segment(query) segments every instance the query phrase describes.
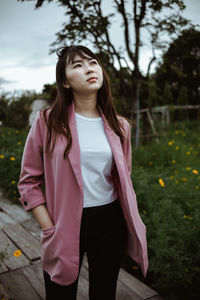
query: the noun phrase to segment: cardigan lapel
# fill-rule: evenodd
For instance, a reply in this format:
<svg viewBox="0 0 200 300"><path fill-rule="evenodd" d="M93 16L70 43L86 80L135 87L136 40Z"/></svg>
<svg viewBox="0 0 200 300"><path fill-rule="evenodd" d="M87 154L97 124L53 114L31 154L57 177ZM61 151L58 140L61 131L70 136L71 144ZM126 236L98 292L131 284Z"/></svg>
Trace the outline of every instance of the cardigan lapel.
<svg viewBox="0 0 200 300"><path fill-rule="evenodd" d="M119 174L125 171L126 170L121 170L124 165L124 157L121 142L119 136L117 136L111 128L107 120L102 112L101 108L98 105L98 108L102 117L103 121L104 128L105 132L106 135L112 151L116 166L119 173Z"/></svg>
<svg viewBox="0 0 200 300"><path fill-rule="evenodd" d="M77 181L83 197L84 194L83 189L83 184L81 170L80 150L78 135L77 129L75 116L74 101L73 101L71 105L68 108L68 116L69 126L71 131L72 139L72 146L70 151L68 155L69 160L73 171Z"/></svg>

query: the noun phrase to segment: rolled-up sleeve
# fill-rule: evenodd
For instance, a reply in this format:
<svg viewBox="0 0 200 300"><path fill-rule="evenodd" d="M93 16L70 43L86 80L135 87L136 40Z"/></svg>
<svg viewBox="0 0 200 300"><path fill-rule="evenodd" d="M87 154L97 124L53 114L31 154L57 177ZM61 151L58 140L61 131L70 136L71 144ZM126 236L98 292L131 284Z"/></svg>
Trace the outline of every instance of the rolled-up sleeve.
<svg viewBox="0 0 200 300"><path fill-rule="evenodd" d="M45 203L45 198L42 191L41 186L44 181L44 176L43 153L43 145L41 128L40 121L41 123L40 116L40 112L38 111L35 118L28 135L26 141L24 148L21 165L21 170L18 185L19 192L21 197L19 199L25 210L28 211L40 205Z"/></svg>

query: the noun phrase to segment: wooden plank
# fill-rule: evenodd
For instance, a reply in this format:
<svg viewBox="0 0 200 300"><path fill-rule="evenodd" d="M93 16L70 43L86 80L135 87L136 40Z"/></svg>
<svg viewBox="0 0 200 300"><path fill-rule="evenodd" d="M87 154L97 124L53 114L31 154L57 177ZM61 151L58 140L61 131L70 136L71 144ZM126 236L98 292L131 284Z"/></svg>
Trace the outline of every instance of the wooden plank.
<svg viewBox="0 0 200 300"><path fill-rule="evenodd" d="M4 299L7 300L8 299L9 300L9 297L3 285L0 283L0 299Z"/></svg>
<svg viewBox="0 0 200 300"><path fill-rule="evenodd" d="M143 283L127 272L123 269L121 267L119 275L119 280L122 282L131 289L139 296L143 299L148 299L154 296L158 295L157 292L152 289Z"/></svg>
<svg viewBox="0 0 200 300"><path fill-rule="evenodd" d="M6 255L5 256L3 260L3 263L7 268L12 270L29 264L29 261L23 253L20 256L16 257L12 254L17 250L18 250L18 246L17 248L12 242L5 234L1 229L0 234L0 242L1 240L0 247L0 252L2 252ZM6 270L2 269L1 268L1 272L3 272Z"/></svg>
<svg viewBox="0 0 200 300"><path fill-rule="evenodd" d="M0 229L1 229L5 226L10 223L13 224L15 224L15 222L6 212L5 213L1 207L0 208Z"/></svg>
<svg viewBox="0 0 200 300"><path fill-rule="evenodd" d="M157 296L154 296L150 298L146 299L147 300L164 300L164 298L159 295L155 295Z"/></svg>
<svg viewBox="0 0 200 300"><path fill-rule="evenodd" d="M3 263L4 262L0 260L0 273L2 273L8 271L8 270L7 266Z"/></svg>
<svg viewBox="0 0 200 300"><path fill-rule="evenodd" d="M117 285L116 300L143 300L143 298L138 295L135 291L131 289L126 285L125 285L119 280L118 279Z"/></svg>
<svg viewBox="0 0 200 300"><path fill-rule="evenodd" d="M87 279L86 279L80 274L78 283L78 287L77 298L79 300L88 300L89 298L89 285Z"/></svg>
<svg viewBox="0 0 200 300"><path fill-rule="evenodd" d="M21 270L24 275L33 288L33 289L37 291L37 292L43 300L45 297L45 287L44 283L43 272L41 264L41 261L39 261L29 266L25 267L24 266Z"/></svg>
<svg viewBox="0 0 200 300"><path fill-rule="evenodd" d="M39 223L34 219L36 218L31 218L33 219L29 219L22 222L20 224L30 233L40 241L41 239L41 231Z"/></svg>
<svg viewBox="0 0 200 300"><path fill-rule="evenodd" d="M3 228L3 230L9 237L18 247L20 249L24 252L27 257L31 260L39 259L40 257L40 242L31 234L24 228L19 224L14 224L16 225L10 224Z"/></svg>
<svg viewBox="0 0 200 300"><path fill-rule="evenodd" d="M21 222L32 217L32 213L30 210L29 212L25 211L19 201L19 205L12 203L12 201L3 197L2 194L1 190L0 192L0 206L3 210L5 212L15 221L15 223Z"/></svg>
<svg viewBox="0 0 200 300"><path fill-rule="evenodd" d="M88 281L89 280L88 267L87 255L85 254L83 258L83 260L80 272L80 276L84 278Z"/></svg>
<svg viewBox="0 0 200 300"><path fill-rule="evenodd" d="M9 297L9 299L18 300L40 300L42 299L34 289L28 281L23 274L20 269L9 272L1 274L0 275L0 281L4 288L4 289Z"/></svg>

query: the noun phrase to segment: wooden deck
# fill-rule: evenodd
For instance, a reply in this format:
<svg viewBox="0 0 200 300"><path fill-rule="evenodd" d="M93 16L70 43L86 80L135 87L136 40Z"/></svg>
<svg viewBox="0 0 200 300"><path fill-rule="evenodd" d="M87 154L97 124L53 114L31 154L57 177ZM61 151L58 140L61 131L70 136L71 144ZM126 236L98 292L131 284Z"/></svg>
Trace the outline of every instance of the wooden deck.
<svg viewBox="0 0 200 300"><path fill-rule="evenodd" d="M40 257L40 227L30 211L26 213L20 205L12 204L10 200L3 198L0 192L0 299L11 300L38 300L45 299L44 283ZM117 288L117 300L145 300L149 299L154 300L161 300L162 298L153 290L139 281L123 269L121 269L119 276ZM78 300L84 300L88 299L88 269L87 260L85 256L79 277L78 294ZM17 256L17 250L21 250L21 255Z"/></svg>

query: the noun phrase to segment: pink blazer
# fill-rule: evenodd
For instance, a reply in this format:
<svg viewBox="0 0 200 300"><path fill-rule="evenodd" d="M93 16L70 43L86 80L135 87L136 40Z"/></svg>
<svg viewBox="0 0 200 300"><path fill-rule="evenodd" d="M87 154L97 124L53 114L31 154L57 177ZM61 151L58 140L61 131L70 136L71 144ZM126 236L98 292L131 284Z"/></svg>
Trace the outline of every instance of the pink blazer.
<svg viewBox="0 0 200 300"><path fill-rule="evenodd" d="M75 281L78 275L79 267L79 240L80 228L83 206L83 187L80 160L80 151L75 117L74 102L68 109L69 121L72 137L72 147L67 159L63 160L63 154L66 144L66 139L61 135L58 136L52 156L46 155L45 150L45 145L47 141L47 128L41 113L38 112L28 135L25 145L22 159L21 172L18 187L21 198L19 199L25 210L28 211L42 204L46 204L46 207L55 226L41 231L41 244L42 248L41 256L43 269L50 274L51 280L61 285L67 285ZM140 265L143 275L146 276L148 265L147 245L146 236L146 228L141 219L139 213L135 194L130 177L132 161L132 156L130 136L130 127L128 121L122 118L126 134L126 141L121 145L120 139L111 129L106 119L100 109L106 135L112 150L115 162L115 168L113 174L114 182L119 196L122 209L126 220L128 231L127 254ZM43 193L41 189L41 184L45 181L45 192Z"/></svg>

